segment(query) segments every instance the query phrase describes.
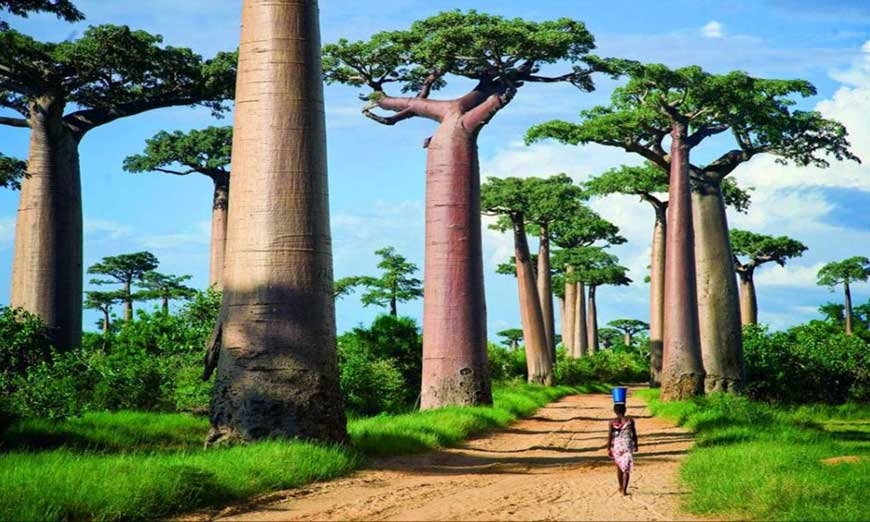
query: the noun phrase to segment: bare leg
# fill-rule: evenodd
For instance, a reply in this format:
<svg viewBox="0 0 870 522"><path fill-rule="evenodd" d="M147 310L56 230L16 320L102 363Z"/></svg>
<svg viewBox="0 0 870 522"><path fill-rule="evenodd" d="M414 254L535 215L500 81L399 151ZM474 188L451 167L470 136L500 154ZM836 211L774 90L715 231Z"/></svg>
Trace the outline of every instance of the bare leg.
<svg viewBox="0 0 870 522"><path fill-rule="evenodd" d="M630 478L630 473L626 471L623 475L623 480L620 482L623 488L622 491L624 496L628 494L627 492Z"/></svg>
<svg viewBox="0 0 870 522"><path fill-rule="evenodd" d="M624 475L622 471L617 467L617 476L619 484L619 491L623 491L624 489L624 484L623 486L624 479Z"/></svg>

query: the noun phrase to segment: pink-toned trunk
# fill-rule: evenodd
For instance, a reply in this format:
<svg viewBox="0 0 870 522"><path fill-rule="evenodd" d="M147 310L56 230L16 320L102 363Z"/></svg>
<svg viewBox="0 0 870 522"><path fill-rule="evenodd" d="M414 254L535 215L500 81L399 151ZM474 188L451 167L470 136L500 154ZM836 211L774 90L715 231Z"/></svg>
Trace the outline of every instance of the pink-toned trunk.
<svg viewBox="0 0 870 522"><path fill-rule="evenodd" d="M852 316L852 304L850 286L848 281L844 282L845 304L844 308L845 316L845 321L846 335L853 335Z"/></svg>
<svg viewBox="0 0 870 522"><path fill-rule="evenodd" d="M695 180L691 196L692 206L698 303L699 334L706 392L736 392L742 387L744 372L739 298L724 202L719 181L711 179Z"/></svg>
<svg viewBox="0 0 870 522"><path fill-rule="evenodd" d="M587 328L589 353L596 353L600 351L598 330L597 317L596 292L597 287L590 284L588 292L587 326Z"/></svg>
<svg viewBox="0 0 870 522"><path fill-rule="evenodd" d="M558 303L559 303L560 317L561 335L563 347L566 349L566 353L571 353L567 351L567 340L566 333L568 329L568 325L566 322L566 306L564 297L557 297Z"/></svg>
<svg viewBox="0 0 870 522"><path fill-rule="evenodd" d="M739 290L740 298L740 303L741 325L757 324L757 300L753 273L751 271L739 274L739 278L740 286Z"/></svg>
<svg viewBox="0 0 870 522"><path fill-rule="evenodd" d="M30 108L30 145L28 159L28 177L23 180L16 223L10 306L23 308L39 316L49 328L53 344L63 350L79 346L81 341L82 317L82 222L78 138L65 128L62 119L64 104L59 98L41 97L32 102Z"/></svg>
<svg viewBox="0 0 870 522"><path fill-rule="evenodd" d="M588 333L588 325L586 301L585 283L579 282L576 285L576 294L577 310L575 328L575 357L582 357L590 355Z"/></svg>
<svg viewBox="0 0 870 522"><path fill-rule="evenodd" d="M694 245L689 177L689 160L686 142L687 127L680 123L674 123L671 135L671 167L669 187L668 226L665 267L663 360L661 396L664 401L679 400L701 394L704 388L704 372L701 361L697 316L698 310L695 277Z"/></svg>
<svg viewBox="0 0 870 522"><path fill-rule="evenodd" d="M547 224L541 224L540 237L538 253L537 274L537 285L538 297L541 308L547 345L551 353L551 360L555 360L555 323L553 305L549 237L549 230Z"/></svg>
<svg viewBox="0 0 870 522"><path fill-rule="evenodd" d="M565 313L563 317L563 343L565 347L566 354L572 357L578 357L576 349L577 309L577 287L575 282L569 282L575 269L569 265L566 269L566 280L564 293L565 309Z"/></svg>
<svg viewBox="0 0 870 522"><path fill-rule="evenodd" d="M486 348L486 311L484 297L480 210L480 189L476 134L464 128L461 123L461 115L451 113L442 121L428 145L426 177L426 216L424 277L423 348L421 408L427 409L450 405L472 405L491 404L492 399Z"/></svg>
<svg viewBox="0 0 870 522"><path fill-rule="evenodd" d="M664 309L665 255L667 228L666 217L666 209L659 207L655 207L656 213L656 219L653 232L652 243L650 280L650 387L657 387L661 386L661 379L663 347Z"/></svg>
<svg viewBox="0 0 870 522"><path fill-rule="evenodd" d="M294 437L332 442L347 441L344 408L338 378L332 286L333 281L326 166L325 130L317 1L313 0L243 0L232 158L231 194L221 310L213 339L220 347L211 413L212 428L206 443L276 437Z"/></svg>
<svg viewBox="0 0 870 522"><path fill-rule="evenodd" d="M227 228L227 217L229 190L228 179L226 182L216 180L213 195L213 204L211 228L210 259L209 285L218 291L222 290L222 275L224 270Z"/></svg>
<svg viewBox="0 0 870 522"><path fill-rule="evenodd" d="M535 278L530 256L523 220L522 217L513 220L516 268L521 317L528 373L528 382L537 384L552 385L552 362L551 351L547 343L541 309L535 284Z"/></svg>

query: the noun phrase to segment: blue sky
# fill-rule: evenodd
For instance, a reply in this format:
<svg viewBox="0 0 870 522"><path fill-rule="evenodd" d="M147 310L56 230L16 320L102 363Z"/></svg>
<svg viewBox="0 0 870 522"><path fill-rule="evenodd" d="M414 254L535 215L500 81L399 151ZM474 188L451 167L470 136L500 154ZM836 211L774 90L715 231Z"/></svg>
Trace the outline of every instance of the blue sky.
<svg viewBox="0 0 870 522"><path fill-rule="evenodd" d="M697 64L714 73L738 69L763 77L808 79L816 85L819 95L801 102L802 108L814 108L847 124L855 152L870 164L870 159L870 24L870 3L860 0L740 0L736 1L678 0L667 4L629 0L445 1L393 0L376 4L354 0L323 0L320 7L323 43L341 38L364 39L378 30L406 28L413 20L447 9L461 8L536 20L568 17L583 21L596 38L597 53L677 66ZM163 272L192 275L195 287L207 284L211 183L207 178L125 173L121 168L123 157L142 151L144 141L158 131L231 124L231 117L217 122L203 109L173 108L121 120L89 133L81 147L85 232L85 267L107 256L146 249L158 255ZM432 121L412 121L386 128L362 117L356 89L330 85L326 89L330 199L336 277L376 273L374 250L390 244L423 269L424 139L434 130ZM870 255L870 166L837 163L827 170L778 166L769 158L760 156L734 173L741 185L754 187L752 209L745 215L728 215L732 226L799 239L809 246L807 254L785 267L764 267L757 274L760 320L778 329L815 317L817 305L842 296L815 285L815 273L824 262L855 255ZM570 147L549 143L526 147L521 139L528 126L554 118L574 119L580 110L607 101L615 82L599 79L597 91L586 94L564 85L530 85L522 88L513 102L482 131L479 141L482 176L546 176L564 171L579 181L623 163L638 163L637 159L621 151L598 146ZM11 20L13 26L42 40L74 39L88 24L117 23L162 34L169 45L190 47L205 56L235 48L238 40L240 0L153 0L146 2L77 1L88 18L83 24L65 24L48 15ZM620 226L629 243L613 249L637 282L628 288L602 288L599 293L600 322L624 317L647 318L648 288L642 281L648 258L652 216L648 206L630 197L616 196L594 201L593 207ZM484 230L484 247L489 335L519 324L515 280L494 273L494 267L512 252L510 237ZM0 303L8 302L17 193L0 190ZM337 303L339 331L370 321L381 310L362 307L353 294ZM26 130L0 127L0 152L26 158L28 137ZM859 304L870 298L870 284L854 287L853 298ZM420 319L422 302L400 305L400 312ZM700 151L695 159L714 156L725 144L719 141ZM461 93L469 84L457 80L443 94ZM86 311L85 328L92 329L98 314Z"/></svg>

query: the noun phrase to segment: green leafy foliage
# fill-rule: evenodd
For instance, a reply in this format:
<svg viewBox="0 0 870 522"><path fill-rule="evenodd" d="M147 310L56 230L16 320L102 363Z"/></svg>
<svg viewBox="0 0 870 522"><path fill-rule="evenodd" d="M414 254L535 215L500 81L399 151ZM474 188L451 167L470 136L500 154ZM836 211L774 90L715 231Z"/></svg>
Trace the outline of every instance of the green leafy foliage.
<svg viewBox="0 0 870 522"><path fill-rule="evenodd" d="M80 21L84 19L84 14L76 8L74 4L69 0L0 0L0 10L5 10L20 17L27 18L29 13L36 12L45 12L54 14L60 19L70 22ZM0 18L0 30L4 30L8 29L8 23Z"/></svg>
<svg viewBox="0 0 870 522"><path fill-rule="evenodd" d="M345 395L346 407L354 415L371 415L383 412L396 412L409 409L416 403L421 385L422 357L422 342L417 326L412 318L380 315L369 328L358 327L338 337L338 355L341 387Z"/></svg>
<svg viewBox="0 0 870 522"><path fill-rule="evenodd" d="M525 350L508 350L501 346L492 343L488 343L488 360L490 377L495 382L509 381L526 382L528 371L525 353Z"/></svg>
<svg viewBox="0 0 870 522"><path fill-rule="evenodd" d="M418 270L416 265L407 261L405 257L397 253L393 247L385 247L374 252L382 258L377 267L383 271L381 277L359 276L340 279L336 282L333 294L339 297L355 286L362 286L367 289L360 298L364 306L375 305L389 308L392 315L397 315L397 303L409 301L421 297L423 293L421 279L410 277Z"/></svg>
<svg viewBox="0 0 870 522"><path fill-rule="evenodd" d="M735 256L744 256L749 259L744 262L739 262L738 265L752 268L768 262L775 262L783 267L787 259L801 256L808 249L803 243L785 236L775 237L732 228L729 232L732 250Z"/></svg>
<svg viewBox="0 0 870 522"><path fill-rule="evenodd" d="M496 335L502 338L506 346L512 349L516 349L523 338L523 333L521 328L511 328L497 332Z"/></svg>
<svg viewBox="0 0 870 522"><path fill-rule="evenodd" d="M198 173L209 176L217 183L227 184L231 160L232 126L215 127L211 126L201 130L192 130L187 132L177 131L172 132L160 131L147 141L143 154L128 156L123 163L124 170L135 173L155 171L179 175Z"/></svg>
<svg viewBox="0 0 870 522"><path fill-rule="evenodd" d="M854 256L838 262L831 262L826 264L819 270L818 275L817 284L821 286L827 286L832 287L842 284L849 284L861 281L867 281L870 276L870 259L862 256Z"/></svg>
<svg viewBox="0 0 870 522"><path fill-rule="evenodd" d="M157 299L162 301L164 313L168 313L168 301L178 299L191 299L197 294L196 290L182 283L189 280L193 277L189 275L178 276L163 274L152 270L142 273L138 296L140 299L147 300Z"/></svg>
<svg viewBox="0 0 870 522"><path fill-rule="evenodd" d="M837 404L850 400L870 401L870 344L859 336L849 336L842 332L838 325L819 321L812 321L807 324L794 327L784 332L770 332L765 326L751 325L744 327L744 353L747 376L746 393L751 397L763 400L790 403L823 402Z"/></svg>
<svg viewBox="0 0 870 522"><path fill-rule="evenodd" d="M555 382L566 385L578 385L596 382L613 384L647 381L649 374L649 365L648 358L638 351L612 350L605 350L577 359L570 357L563 349L557 348L557 359L554 371Z"/></svg>
<svg viewBox="0 0 870 522"><path fill-rule="evenodd" d="M7 156L0 153L0 187L5 188L9 188L13 190L20 190L21 186L21 180L27 177L27 162L15 158Z"/></svg>

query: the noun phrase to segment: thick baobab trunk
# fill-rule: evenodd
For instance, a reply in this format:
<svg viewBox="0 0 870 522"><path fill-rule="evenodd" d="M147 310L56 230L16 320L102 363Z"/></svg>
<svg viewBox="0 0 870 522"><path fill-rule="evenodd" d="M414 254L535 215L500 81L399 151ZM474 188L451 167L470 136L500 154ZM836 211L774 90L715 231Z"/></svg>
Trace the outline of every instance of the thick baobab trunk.
<svg viewBox="0 0 870 522"><path fill-rule="evenodd" d="M575 329L575 357L583 357L590 354L588 338L586 296L585 285L581 281L576 284L576 305L577 307Z"/></svg>
<svg viewBox="0 0 870 522"><path fill-rule="evenodd" d="M128 281L124 283L124 304L125 302L124 314L125 322L130 322L133 317L133 303L131 283L132 282Z"/></svg>
<svg viewBox="0 0 870 522"><path fill-rule="evenodd" d="M571 353L567 349L567 339L566 334L569 325L566 322L566 306L564 297L557 297L559 305L560 313L560 319L561 333L562 343L567 353Z"/></svg>
<svg viewBox="0 0 870 522"><path fill-rule="evenodd" d="M597 319L596 292L597 287L591 284L588 291L587 327L589 353L596 353L600 351L598 329Z"/></svg>
<svg viewBox="0 0 870 522"><path fill-rule="evenodd" d="M845 326L847 335L853 335L852 320L852 307L850 287L848 281L844 282L845 304L844 308L845 318Z"/></svg>
<svg viewBox="0 0 870 522"><path fill-rule="evenodd" d="M551 360L555 360L555 325L552 294L551 267L550 262L549 231L547 224L541 224L538 254L537 277L537 285L538 297L541 308L547 345L551 353Z"/></svg>
<svg viewBox="0 0 870 522"><path fill-rule="evenodd" d="M211 228L210 259L210 266L209 285L217 290L222 290L222 276L224 268L226 243L228 199L229 193L229 184L228 180L215 180L213 199L213 204Z"/></svg>
<svg viewBox="0 0 870 522"><path fill-rule="evenodd" d="M50 329L53 344L59 349L66 350L80 345L82 324L82 215L78 144L80 137L70 132L64 125L62 118L64 103L60 98L42 97L31 103L30 110L30 145L28 159L28 177L23 180L17 217L10 303L11 307L21 307L39 316Z"/></svg>
<svg viewBox="0 0 870 522"><path fill-rule="evenodd" d="M472 405L491 404L492 400L486 349L486 313L484 296L481 236L479 168L475 133L462 127L460 114L449 114L442 121L428 145L426 181L426 216L424 278L423 344L421 408L427 409L450 405Z"/></svg>
<svg viewBox="0 0 870 522"><path fill-rule="evenodd" d="M624 337L623 342L626 347L630 347L632 343L632 336L630 332L626 331L625 333L624 331Z"/></svg>
<svg viewBox="0 0 870 522"><path fill-rule="evenodd" d="M573 282L569 282L574 272L574 268L570 266L566 266L566 278L564 294L565 310L563 317L563 342L567 355L573 357L578 357L576 338L577 320L578 307L577 306L577 285Z"/></svg>
<svg viewBox="0 0 870 522"><path fill-rule="evenodd" d="M695 245L699 331L702 360L705 373L705 392L738 392L744 379L742 340L738 291L721 186L719 180L694 180L692 191L692 208Z"/></svg>
<svg viewBox="0 0 870 522"><path fill-rule="evenodd" d="M326 168L325 133L317 2L292 0L244 0L243 5L236 98L230 205L221 311L212 340L220 344L211 414L212 426L207 443L275 437L295 437L325 441L347 441L346 423L338 377L332 283L333 279Z"/></svg>
<svg viewBox="0 0 870 522"><path fill-rule="evenodd" d="M513 228L515 251L515 262L518 286L521 321L523 331L529 383L552 385L552 363L551 350L547 343L540 303L538 299L538 295L522 215L513 219Z"/></svg>
<svg viewBox="0 0 870 522"><path fill-rule="evenodd" d="M742 325L757 324L757 299L754 281L753 271L739 272L739 283L740 313Z"/></svg>
<svg viewBox="0 0 870 522"><path fill-rule="evenodd" d="M694 244L690 188L688 148L686 144L687 125L678 122L673 124L671 151L671 165L667 222L668 226L665 268L663 354L661 397L664 401L679 400L704 393L704 371L701 361L697 316L698 311L695 275Z"/></svg>
<svg viewBox="0 0 870 522"><path fill-rule="evenodd" d="M651 259L650 288L650 387L660 387L661 381L663 346L664 310L665 255L667 229L666 214L666 209L660 206L655 206L656 218L653 231Z"/></svg>

